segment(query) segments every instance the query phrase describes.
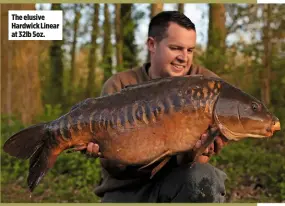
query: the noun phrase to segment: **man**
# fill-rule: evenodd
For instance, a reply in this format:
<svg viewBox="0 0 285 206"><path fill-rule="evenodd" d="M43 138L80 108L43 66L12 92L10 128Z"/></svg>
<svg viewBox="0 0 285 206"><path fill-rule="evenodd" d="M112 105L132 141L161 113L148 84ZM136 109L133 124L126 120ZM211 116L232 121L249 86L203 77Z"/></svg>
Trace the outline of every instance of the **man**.
<svg viewBox="0 0 285 206"><path fill-rule="evenodd" d="M149 179L149 173L144 171L138 171L137 167L128 166L115 164L109 160L101 158L102 172L102 180L99 186L95 189L95 193L102 198L102 202L223 202L225 194L224 182L226 177L225 173L208 164L209 157L220 150L226 142L222 137L216 137L215 143L209 146L203 155L198 158L198 163L191 167L184 163L189 161L188 155L179 155L174 157L155 175L153 179ZM147 42L147 46L150 53L150 63L146 63L142 67L125 71L114 75L103 85L102 95L112 94L119 91L126 86L135 84L157 78L173 76L177 76L201 74L207 76L213 76L218 77L213 72L198 66L192 65L193 54L196 44L196 36L195 25L184 15L176 11L166 11L158 14L150 22ZM98 145L89 142L86 152L97 155L100 149ZM207 139L207 134L202 134L202 141L197 141L196 148L200 147L203 140Z"/></svg>

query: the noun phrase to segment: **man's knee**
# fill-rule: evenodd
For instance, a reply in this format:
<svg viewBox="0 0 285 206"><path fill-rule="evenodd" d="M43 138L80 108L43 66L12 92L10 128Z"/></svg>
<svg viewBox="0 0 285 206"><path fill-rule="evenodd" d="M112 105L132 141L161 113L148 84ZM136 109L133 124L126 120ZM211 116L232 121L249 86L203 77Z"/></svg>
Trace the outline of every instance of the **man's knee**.
<svg viewBox="0 0 285 206"><path fill-rule="evenodd" d="M190 167L185 167L177 168L171 172L171 173L163 182L161 189L161 195L159 201L163 202L167 201L172 202L225 202L225 187L224 183L227 177L225 173L209 164L201 164L197 163Z"/></svg>

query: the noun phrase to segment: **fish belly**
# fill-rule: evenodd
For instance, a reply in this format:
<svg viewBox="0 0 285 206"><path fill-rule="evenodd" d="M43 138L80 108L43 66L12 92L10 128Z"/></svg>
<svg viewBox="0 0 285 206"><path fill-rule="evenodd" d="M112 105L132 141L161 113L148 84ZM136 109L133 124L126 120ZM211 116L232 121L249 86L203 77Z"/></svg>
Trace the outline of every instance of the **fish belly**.
<svg viewBox="0 0 285 206"><path fill-rule="evenodd" d="M169 155L191 150L199 139L201 135L208 127L210 123L210 119L206 116L200 115L196 112L192 113L188 111L186 114L179 112L165 115L158 120L147 124L144 121L135 123L135 126L127 126L114 129L110 129L104 134L104 138L99 139L99 146L105 158L111 159L119 162L123 164L139 165L143 164L147 164L167 151L170 151Z"/></svg>

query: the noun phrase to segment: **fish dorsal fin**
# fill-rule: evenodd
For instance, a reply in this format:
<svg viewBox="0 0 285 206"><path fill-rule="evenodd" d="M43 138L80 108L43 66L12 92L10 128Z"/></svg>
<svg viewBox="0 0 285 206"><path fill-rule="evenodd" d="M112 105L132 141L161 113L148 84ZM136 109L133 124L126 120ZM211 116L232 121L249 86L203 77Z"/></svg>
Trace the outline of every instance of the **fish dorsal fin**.
<svg viewBox="0 0 285 206"><path fill-rule="evenodd" d="M121 90L124 91L131 89L134 89L140 87L145 87L155 84L159 82L170 81L166 79L169 79L167 78L160 78L156 79L150 80L136 84L127 85Z"/></svg>
<svg viewBox="0 0 285 206"><path fill-rule="evenodd" d="M202 75L185 75L187 76L171 77L167 77L154 79L143 82L136 84L128 85L126 86L121 90L122 92L125 91L138 88L153 86L155 84L161 84L169 82L175 79L180 80L178 79L183 79L191 77L196 78L204 78L204 76Z"/></svg>

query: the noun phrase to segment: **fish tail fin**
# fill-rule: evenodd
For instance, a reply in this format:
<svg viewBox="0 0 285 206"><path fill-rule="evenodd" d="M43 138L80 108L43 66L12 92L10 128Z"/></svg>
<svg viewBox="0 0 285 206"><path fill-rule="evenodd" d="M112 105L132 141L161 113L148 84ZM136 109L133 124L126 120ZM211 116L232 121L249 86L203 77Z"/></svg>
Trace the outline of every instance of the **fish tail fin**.
<svg viewBox="0 0 285 206"><path fill-rule="evenodd" d="M53 152L54 151L49 148L44 145L43 145L34 153L30 159L30 162L29 173L27 181L31 193L45 175L50 168L52 168L58 156L58 154Z"/></svg>
<svg viewBox="0 0 285 206"><path fill-rule="evenodd" d="M24 159L30 159L30 165L28 179L28 185L31 192L37 186L39 182L44 176L48 170L48 169L52 167L59 153L54 153L51 147L48 146L48 133L46 127L49 124L45 123L42 124L37 124L22 130L9 138L5 143L3 149L8 154L17 158Z"/></svg>
<svg viewBox="0 0 285 206"><path fill-rule="evenodd" d="M10 155L21 159L27 159L31 157L44 143L44 140L46 136L45 127L46 124L42 123L44 124L39 124L31 126L25 129L24 129L10 137L5 143L3 147L3 150Z"/></svg>

